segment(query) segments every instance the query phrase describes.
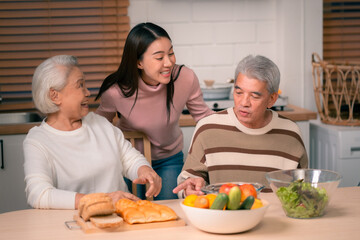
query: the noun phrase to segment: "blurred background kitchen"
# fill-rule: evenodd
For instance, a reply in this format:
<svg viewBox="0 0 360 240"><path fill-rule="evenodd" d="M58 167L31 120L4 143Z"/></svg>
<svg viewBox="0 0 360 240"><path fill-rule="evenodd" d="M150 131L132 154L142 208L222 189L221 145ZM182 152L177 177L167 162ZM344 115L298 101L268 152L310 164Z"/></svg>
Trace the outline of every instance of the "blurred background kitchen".
<svg viewBox="0 0 360 240"><path fill-rule="evenodd" d="M41 117L37 115L31 100L31 77L36 66L46 58L59 54L71 54L77 56L87 79L87 84L91 93L91 107L96 110L97 104L94 99L102 80L110 73L116 70L121 60L122 48L128 32L137 23L149 21L161 25L169 34L173 41L177 63L186 65L195 71L201 84L206 80L214 80L215 84L226 84L229 79L234 78L234 68L242 58L250 54L260 54L272 59L279 67L282 74L280 88L284 102L279 103L280 107L279 111L285 110L283 114L297 122L300 127L310 159L312 168L325 168L338 171L344 175L343 186L354 186L360 182L360 131L358 125L353 127L328 125L321 123L318 117L313 85L312 66L312 52L318 53L321 58L345 61L360 61L360 2L348 0L160 0L74 0L20 1L0 1L0 148L1 152L0 187L0 213L5 211L26 208L23 177L23 167L22 142L27 132L31 127L39 124ZM185 142L184 153L188 150L194 126L191 117L185 115L180 123L182 127ZM208 99L209 105L214 108L225 108L232 103L230 97L219 99ZM346 20L346 14L350 14L350 20ZM347 39L351 43L341 43Z"/></svg>

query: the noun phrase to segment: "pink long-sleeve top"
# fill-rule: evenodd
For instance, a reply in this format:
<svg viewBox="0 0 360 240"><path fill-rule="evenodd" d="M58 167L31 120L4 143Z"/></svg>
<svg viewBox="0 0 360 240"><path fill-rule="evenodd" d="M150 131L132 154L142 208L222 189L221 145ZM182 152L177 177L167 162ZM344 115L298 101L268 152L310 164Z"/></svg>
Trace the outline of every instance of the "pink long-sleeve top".
<svg viewBox="0 0 360 240"><path fill-rule="evenodd" d="M117 111L122 115L116 125L124 131L141 131L147 135L151 143L151 147L152 161L169 157L183 150L183 135L178 122L184 108L186 106L193 118L197 121L214 112L204 102L198 79L194 72L187 67L183 67L178 78L174 84L174 90L173 105L171 106L170 119L168 120L166 105L166 85L162 84L155 86L148 85L141 79L139 79L138 98L132 110L131 110L136 94L126 99L121 92L119 86L115 84L102 94L101 98L100 105L96 111L96 113L101 115L112 121ZM140 150L143 147L139 146Z"/></svg>

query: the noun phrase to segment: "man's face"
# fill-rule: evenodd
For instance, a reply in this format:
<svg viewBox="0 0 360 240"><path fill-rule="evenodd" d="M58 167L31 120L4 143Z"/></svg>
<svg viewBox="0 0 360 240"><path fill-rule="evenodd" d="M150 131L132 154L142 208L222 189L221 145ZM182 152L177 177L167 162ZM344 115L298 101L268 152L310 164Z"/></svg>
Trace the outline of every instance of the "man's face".
<svg viewBox="0 0 360 240"><path fill-rule="evenodd" d="M236 115L238 120L245 126L249 128L260 128L265 126L268 122L268 115L267 109L273 106L277 99L278 95L277 93L270 94L267 88L267 83L253 78L249 78L246 76L240 73L235 81L235 85L233 94L234 98L234 111Z"/></svg>

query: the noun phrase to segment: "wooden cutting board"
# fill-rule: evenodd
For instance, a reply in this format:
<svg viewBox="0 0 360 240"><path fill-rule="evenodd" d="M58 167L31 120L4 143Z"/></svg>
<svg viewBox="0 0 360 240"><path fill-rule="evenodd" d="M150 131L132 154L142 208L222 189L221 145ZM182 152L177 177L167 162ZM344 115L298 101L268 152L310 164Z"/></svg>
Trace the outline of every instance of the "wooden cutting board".
<svg viewBox="0 0 360 240"><path fill-rule="evenodd" d="M179 218L176 220L161 222L148 223L140 224L129 224L124 221L122 225L120 227L116 228L106 229L102 229L95 226L89 221L85 222L78 214L74 215L74 219L81 228L82 229L84 233L88 233L109 232L119 232L124 231L139 230L150 229L159 228L176 227L185 226L186 224L184 220Z"/></svg>

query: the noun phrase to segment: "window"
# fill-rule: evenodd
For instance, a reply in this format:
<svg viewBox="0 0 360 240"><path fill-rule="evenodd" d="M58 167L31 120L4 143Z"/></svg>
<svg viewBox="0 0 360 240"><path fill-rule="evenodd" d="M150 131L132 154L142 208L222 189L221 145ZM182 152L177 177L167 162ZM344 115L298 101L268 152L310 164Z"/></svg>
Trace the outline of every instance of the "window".
<svg viewBox="0 0 360 240"><path fill-rule="evenodd" d="M360 1L348 0L323 0L323 56L324 60L339 62L360 62Z"/></svg>
<svg viewBox="0 0 360 240"><path fill-rule="evenodd" d="M360 88L359 90L360 79L360 1L348 0L323 0L323 56L324 62L317 63L313 76L317 78L314 81L315 98L322 121L329 124L353 126L360 126Z"/></svg>
<svg viewBox="0 0 360 240"><path fill-rule="evenodd" d="M91 93L91 105L95 104L94 99L102 82L105 77L116 70L120 62L124 44L130 28L127 14L128 0L25 0L0 1L0 96L2 100L0 107L0 111L27 111L36 109L31 99L31 83L34 70L45 59L52 56L62 54L74 55L78 58L81 69L84 73L87 81L87 86Z"/></svg>

